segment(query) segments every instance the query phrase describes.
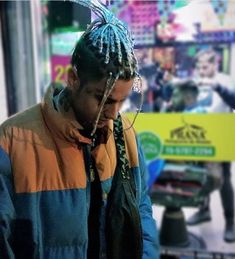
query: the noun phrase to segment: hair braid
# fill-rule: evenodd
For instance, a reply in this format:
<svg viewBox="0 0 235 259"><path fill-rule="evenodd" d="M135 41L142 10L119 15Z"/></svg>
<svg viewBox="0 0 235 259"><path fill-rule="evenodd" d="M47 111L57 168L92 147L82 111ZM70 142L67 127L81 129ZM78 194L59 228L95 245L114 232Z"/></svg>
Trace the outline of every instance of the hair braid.
<svg viewBox="0 0 235 259"><path fill-rule="evenodd" d="M69 0L87 7L91 9L98 17L96 20L91 23L78 42L73 53L71 63L74 68L76 68L79 78L82 84L88 81L98 81L104 78L107 78L105 91L103 97L91 136L95 133L102 110L105 103L115 84L116 80L120 79L129 80L134 78L138 79L134 81L133 90L136 91L141 92L142 85L138 70L137 60L134 53L134 43L131 34L128 30L127 26L110 12L106 7L97 0Z"/></svg>
<svg viewBox="0 0 235 259"><path fill-rule="evenodd" d="M106 8L97 0L71 0L77 3L90 8L99 18L92 22L81 38L78 42L73 54L72 61L72 65L76 67L77 71L81 70L80 63L76 57L81 57L81 46L86 47L88 52L89 50L93 52L94 56L97 60L95 63L99 66L103 66L103 71L102 76L109 76L109 72L115 73L114 76L115 78L119 73L119 78L127 79L134 78L138 71L136 58L134 54L134 43L130 33L127 28L125 24L117 18ZM83 41L86 44L82 44ZM110 67L112 67L111 72Z"/></svg>

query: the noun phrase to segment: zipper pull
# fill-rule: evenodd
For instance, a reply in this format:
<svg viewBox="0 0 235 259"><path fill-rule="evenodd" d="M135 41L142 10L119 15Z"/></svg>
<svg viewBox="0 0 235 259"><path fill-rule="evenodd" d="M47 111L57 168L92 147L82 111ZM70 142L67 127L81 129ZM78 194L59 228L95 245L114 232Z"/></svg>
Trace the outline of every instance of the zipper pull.
<svg viewBox="0 0 235 259"><path fill-rule="evenodd" d="M90 180L92 183L95 179L95 172L91 164L90 166L90 171L89 169L90 173Z"/></svg>

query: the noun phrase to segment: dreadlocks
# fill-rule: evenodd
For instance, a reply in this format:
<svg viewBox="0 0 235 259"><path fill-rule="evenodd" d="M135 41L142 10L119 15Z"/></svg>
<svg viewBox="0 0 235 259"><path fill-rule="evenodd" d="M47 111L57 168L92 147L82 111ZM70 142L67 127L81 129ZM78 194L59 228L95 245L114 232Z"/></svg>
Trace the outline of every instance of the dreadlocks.
<svg viewBox="0 0 235 259"><path fill-rule="evenodd" d="M103 107L115 84L116 80L120 79L129 80L135 78L133 88L134 91L141 92L141 80L138 71L137 60L134 53L134 43L130 33L128 30L126 25L116 17L102 4L97 0L70 0L89 8L99 17L91 23L78 42L72 56L71 63L83 85L87 80L94 81L98 81L104 78L107 78L105 91L95 123L95 125L91 135L93 135L96 130L97 126Z"/></svg>
<svg viewBox="0 0 235 259"><path fill-rule="evenodd" d="M82 51L91 52L97 60L97 63L103 67L103 73L100 73L100 76L104 74L108 75L111 71L115 78L119 73L118 78L123 79L129 79L134 78L137 74L137 61L134 52L134 42L125 24L117 18L97 0L73 0L73 1L89 8L99 17L96 20L92 22L81 38L76 47L72 59L72 65L78 66L82 63L79 62L79 57L82 58ZM82 68L77 67L77 71ZM87 51L83 49L87 47Z"/></svg>

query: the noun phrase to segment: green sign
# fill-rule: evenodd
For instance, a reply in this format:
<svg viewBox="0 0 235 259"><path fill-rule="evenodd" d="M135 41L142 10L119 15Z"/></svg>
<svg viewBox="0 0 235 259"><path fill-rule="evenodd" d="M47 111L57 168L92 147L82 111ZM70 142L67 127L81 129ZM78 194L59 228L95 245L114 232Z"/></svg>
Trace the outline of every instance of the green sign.
<svg viewBox="0 0 235 259"><path fill-rule="evenodd" d="M152 132L144 131L146 132L141 132L139 135L140 140L143 150L145 157L148 160L152 160L156 158L161 154L162 148L162 144L160 139L157 135Z"/></svg>

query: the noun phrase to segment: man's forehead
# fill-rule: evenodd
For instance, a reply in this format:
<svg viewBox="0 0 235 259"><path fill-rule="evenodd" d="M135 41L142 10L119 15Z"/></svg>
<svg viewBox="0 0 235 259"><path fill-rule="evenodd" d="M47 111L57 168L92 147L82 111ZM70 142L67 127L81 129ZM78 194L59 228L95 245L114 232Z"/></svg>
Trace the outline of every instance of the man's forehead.
<svg viewBox="0 0 235 259"><path fill-rule="evenodd" d="M209 63L213 56L210 54L205 54L207 53L204 54L199 57L198 56L198 61L199 65L201 63L205 63L203 64L208 63Z"/></svg>
<svg viewBox="0 0 235 259"><path fill-rule="evenodd" d="M87 92L98 92L96 91L104 92L104 91L106 87L106 81L107 81L105 78L99 81L93 81L87 82L87 83L84 87Z"/></svg>
<svg viewBox="0 0 235 259"><path fill-rule="evenodd" d="M199 68L207 67L211 64L209 62L205 61L203 62L201 62L197 63L196 67Z"/></svg>

